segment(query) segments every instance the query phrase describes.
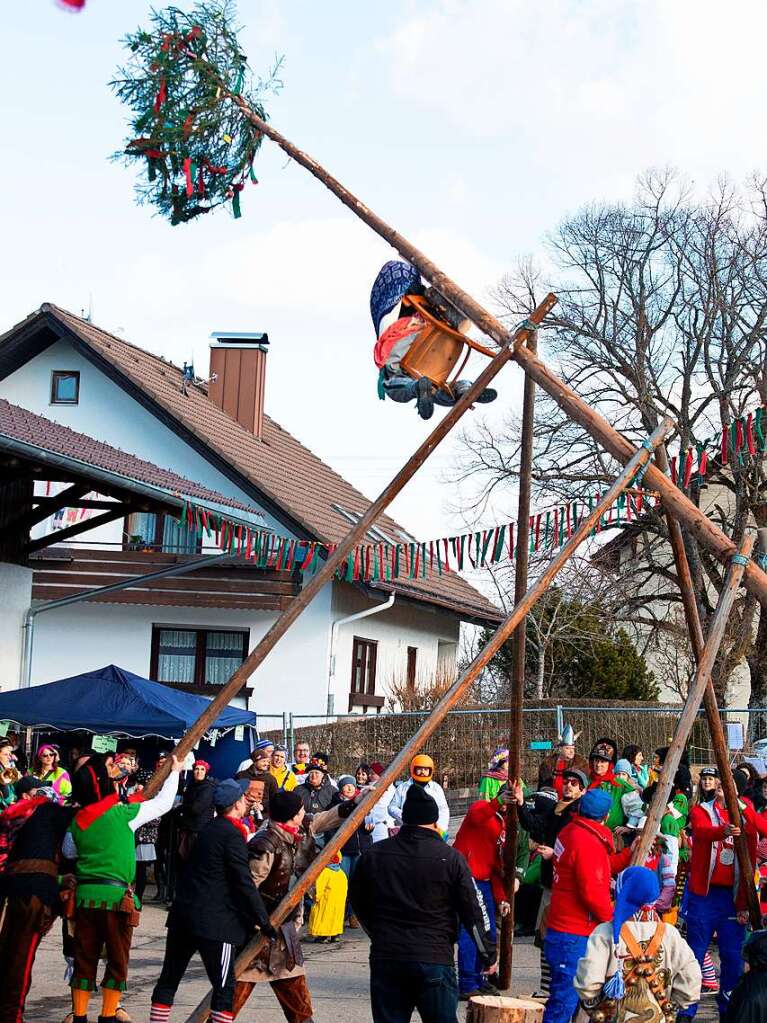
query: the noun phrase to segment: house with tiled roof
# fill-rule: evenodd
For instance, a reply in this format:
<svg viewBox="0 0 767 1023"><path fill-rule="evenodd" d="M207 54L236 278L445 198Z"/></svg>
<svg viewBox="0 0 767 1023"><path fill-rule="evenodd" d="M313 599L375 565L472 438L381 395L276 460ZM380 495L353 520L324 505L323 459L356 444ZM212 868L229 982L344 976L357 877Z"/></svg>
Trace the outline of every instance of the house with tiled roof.
<svg viewBox="0 0 767 1023"><path fill-rule="evenodd" d="M0 338L0 452L4 425L41 449L90 462L105 471L141 478L183 494L183 481L195 481L196 491L188 497L211 509L229 504L229 517L246 523L256 516L263 529L294 541L335 545L368 507L368 499L264 412L264 396L269 344L266 334L218 334L212 343L210 384L186 377L182 369L53 305L46 304ZM121 518L115 510L92 508L93 526L29 552L33 607L128 578L132 583L58 607L38 617L29 678L33 685L114 661L129 670L201 693L213 694L304 585L312 570L269 571L242 557L183 576L183 561L217 553L217 547L177 521L177 512L144 511L137 503ZM500 621L499 610L456 572L419 577L329 583L260 667L243 695L259 713L374 712L384 706L392 684L412 684L454 671L462 622L486 625ZM415 538L385 514L369 533L370 543L408 543ZM172 562L182 565L179 576L153 584L139 581ZM52 470L48 487L62 486ZM99 491L89 504L99 505Z"/></svg>

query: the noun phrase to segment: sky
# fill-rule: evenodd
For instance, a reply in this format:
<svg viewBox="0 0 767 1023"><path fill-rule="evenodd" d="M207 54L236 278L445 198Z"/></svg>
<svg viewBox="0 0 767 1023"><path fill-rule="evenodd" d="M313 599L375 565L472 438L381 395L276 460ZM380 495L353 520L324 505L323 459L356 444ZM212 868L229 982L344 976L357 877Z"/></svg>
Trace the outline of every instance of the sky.
<svg viewBox="0 0 767 1023"><path fill-rule="evenodd" d="M389 0L388 4L340 0L240 0L241 41L254 70L263 72L282 54L284 89L268 101L269 118L284 135L315 158L473 295L492 306L491 288L523 258L544 259L546 234L585 203L630 200L637 175L648 168L675 166L703 191L724 173L737 182L767 166L763 42L767 34L767 7L759 2L580 0ZM65 13L51 0L4 4L0 100L0 226L0 332L49 300L77 313L90 310L95 323L179 364L192 359L199 376L207 376L210 331L268 330L271 343L266 390L267 412L372 498L378 493L431 429L410 407L377 400L368 290L382 262L397 255L306 172L266 141L256 162L260 184L243 192L243 217L235 222L224 210L176 228L133 202L134 171L109 160L126 138L126 113L107 86L121 59L120 37L148 21L146 0L88 0L82 14ZM456 490L447 480L460 454L458 438L447 440L391 507L395 518L422 540L463 527ZM492 422L518 410L521 400L520 370L510 366L499 377L499 399L487 412Z"/></svg>

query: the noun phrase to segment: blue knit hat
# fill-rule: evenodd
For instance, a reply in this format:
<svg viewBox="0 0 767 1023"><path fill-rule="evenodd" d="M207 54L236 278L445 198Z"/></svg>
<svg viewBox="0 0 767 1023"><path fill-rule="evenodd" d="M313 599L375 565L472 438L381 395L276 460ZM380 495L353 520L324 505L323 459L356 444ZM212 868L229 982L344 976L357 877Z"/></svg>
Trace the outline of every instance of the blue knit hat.
<svg viewBox="0 0 767 1023"><path fill-rule="evenodd" d="M267 739L260 739L255 741L253 745L252 752L259 751L270 747L274 747L274 743Z"/></svg>
<svg viewBox="0 0 767 1023"><path fill-rule="evenodd" d="M420 277L418 271L408 263L397 260L391 260L384 264L377 276L371 290L370 303L370 310L376 334L379 337L381 320L410 292L420 285Z"/></svg>
<svg viewBox="0 0 767 1023"><path fill-rule="evenodd" d="M596 820L600 820L608 814L612 806L612 798L611 794L599 788L595 788L587 791L581 798L579 804L579 812L582 817Z"/></svg>
<svg viewBox="0 0 767 1023"><path fill-rule="evenodd" d="M631 766L630 762L626 759L619 759L615 765L614 769L614 773L624 773L631 776Z"/></svg>
<svg viewBox="0 0 767 1023"><path fill-rule="evenodd" d="M615 892L615 906L613 920L613 938L616 946L619 940L621 927L635 913L644 906L655 902L660 897L660 888L657 873L645 867L633 866L622 871L617 877Z"/></svg>
<svg viewBox="0 0 767 1023"><path fill-rule="evenodd" d="M613 920L613 942L616 949L615 957L618 964L616 972L607 980L602 989L603 996L609 999L621 1000L625 995L625 985L621 963L617 956L617 949L621 928L626 921L644 906L655 902L660 894L660 886L656 872L645 867L633 866L621 871L616 880L614 913Z"/></svg>

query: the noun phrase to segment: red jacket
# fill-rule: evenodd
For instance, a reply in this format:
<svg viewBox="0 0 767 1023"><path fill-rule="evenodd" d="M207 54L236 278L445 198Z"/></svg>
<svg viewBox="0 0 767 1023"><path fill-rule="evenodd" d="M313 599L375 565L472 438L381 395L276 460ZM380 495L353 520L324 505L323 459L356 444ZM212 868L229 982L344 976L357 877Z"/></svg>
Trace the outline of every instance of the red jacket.
<svg viewBox="0 0 767 1023"><path fill-rule="evenodd" d="M554 870L551 901L547 923L548 928L567 933L588 936L599 923L610 920L614 914L610 895L611 859L614 849L611 832L597 821L577 816L560 833L554 846Z"/></svg>
<svg viewBox="0 0 767 1023"><path fill-rule="evenodd" d="M710 878L714 868L716 852L713 844L725 838L725 827L729 820L728 810L717 802L713 805L722 824L714 825L708 812L702 805L694 805L690 814L690 823L692 834L692 850L688 883L689 889L693 894L703 896L708 895ZM752 864L756 865L757 835L767 836L767 818L756 812L750 799L741 796L741 802L745 804L742 814L747 845ZM735 900L736 909L747 909L747 903L743 878L739 877L738 891ZM736 857L736 876L739 876ZM753 883L753 878L749 878L747 883Z"/></svg>
<svg viewBox="0 0 767 1023"><path fill-rule="evenodd" d="M505 825L502 807L497 798L491 801L479 800L471 805L459 829L453 844L454 848L463 854L468 864L471 873L475 880L490 881L496 902L504 901L506 896L502 878L503 874L503 839Z"/></svg>

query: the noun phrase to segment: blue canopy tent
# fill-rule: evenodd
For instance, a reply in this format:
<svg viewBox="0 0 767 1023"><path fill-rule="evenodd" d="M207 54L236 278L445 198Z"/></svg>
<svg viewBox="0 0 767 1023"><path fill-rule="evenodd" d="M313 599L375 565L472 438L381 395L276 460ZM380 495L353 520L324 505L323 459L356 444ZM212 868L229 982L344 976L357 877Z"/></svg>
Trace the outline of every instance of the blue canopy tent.
<svg viewBox="0 0 767 1023"><path fill-rule="evenodd" d="M153 736L169 739L179 739L210 702L203 697L182 692L112 665L103 668L46 684L0 694L0 720L9 720L25 726L62 731L84 731L137 738ZM246 759L251 744L246 740L236 741L228 735L213 747L208 741L200 752L209 761ZM256 714L242 709L226 708L212 726L218 730L230 730L240 725L256 728Z"/></svg>

